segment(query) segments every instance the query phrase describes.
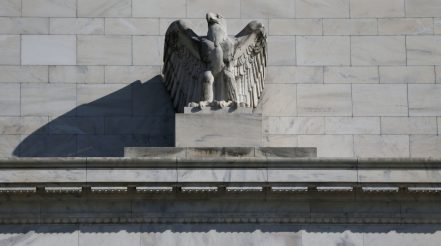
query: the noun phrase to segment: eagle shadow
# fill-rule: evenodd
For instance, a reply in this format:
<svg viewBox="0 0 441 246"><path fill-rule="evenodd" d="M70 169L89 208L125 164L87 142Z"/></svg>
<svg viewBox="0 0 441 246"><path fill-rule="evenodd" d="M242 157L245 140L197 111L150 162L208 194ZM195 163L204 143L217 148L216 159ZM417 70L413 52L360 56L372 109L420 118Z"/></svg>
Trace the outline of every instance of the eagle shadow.
<svg viewBox="0 0 441 246"><path fill-rule="evenodd" d="M52 120L29 135L14 149L13 155L19 157L116 157L124 155L124 147L157 147L174 146L175 125L174 112L171 100L159 74L146 82L136 81L110 94L89 103L81 105Z"/></svg>

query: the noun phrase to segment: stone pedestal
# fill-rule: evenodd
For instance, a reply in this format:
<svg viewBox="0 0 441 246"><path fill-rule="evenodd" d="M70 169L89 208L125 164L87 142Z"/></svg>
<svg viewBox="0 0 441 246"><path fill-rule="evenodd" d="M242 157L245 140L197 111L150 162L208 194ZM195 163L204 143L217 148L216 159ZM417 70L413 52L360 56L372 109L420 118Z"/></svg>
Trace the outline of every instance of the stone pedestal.
<svg viewBox="0 0 441 246"><path fill-rule="evenodd" d="M262 115L259 113L254 113L250 108L241 108L235 109L231 108L219 109L206 108L202 109L194 108L186 108L183 114L176 114L175 135L175 147L251 147L262 146Z"/></svg>

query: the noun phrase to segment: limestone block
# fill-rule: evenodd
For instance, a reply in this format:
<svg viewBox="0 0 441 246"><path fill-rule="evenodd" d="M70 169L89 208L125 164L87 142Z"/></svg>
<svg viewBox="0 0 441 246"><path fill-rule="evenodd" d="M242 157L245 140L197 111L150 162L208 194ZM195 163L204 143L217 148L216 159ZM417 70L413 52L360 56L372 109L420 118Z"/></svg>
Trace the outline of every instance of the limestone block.
<svg viewBox="0 0 441 246"><path fill-rule="evenodd" d="M0 117L0 134L17 134L15 135L23 134L30 134L41 128L42 128L41 132L45 132L44 127L48 122L48 117L40 116L42 117Z"/></svg>
<svg viewBox="0 0 441 246"><path fill-rule="evenodd" d="M384 134L437 134L437 128L436 117L381 117L381 133Z"/></svg>
<svg viewBox="0 0 441 246"><path fill-rule="evenodd" d="M181 18L194 32L200 36L206 35L208 30L207 26L207 22L205 18L197 18L191 19L185 18ZM160 18L159 22L159 31L160 35L165 35L166 32L168 28L172 22L176 21L176 18ZM237 33L232 30L232 26L231 24L237 19L231 19L227 20L228 30L229 34L233 34ZM240 29L245 28L243 27L247 24L240 25Z"/></svg>
<svg viewBox="0 0 441 246"><path fill-rule="evenodd" d="M242 147L261 146L262 140L262 120L261 115L255 114L176 114L176 123L175 127L176 141L176 147ZM216 129L217 133L213 134L213 129Z"/></svg>
<svg viewBox="0 0 441 246"><path fill-rule="evenodd" d="M382 35L386 34L387 35L416 35L429 34L433 34L433 19L429 18L389 18L385 19L379 19L378 22L379 34Z"/></svg>
<svg viewBox="0 0 441 246"><path fill-rule="evenodd" d="M49 34L49 22L47 18L26 18L4 17L0 17L0 34Z"/></svg>
<svg viewBox="0 0 441 246"><path fill-rule="evenodd" d="M0 65L16 65L20 64L20 36L18 35L0 35Z"/></svg>
<svg viewBox="0 0 441 246"><path fill-rule="evenodd" d="M184 241L187 245L200 246L208 245L217 246L227 245L231 246L254 245L264 245L281 246L285 245L296 246L304 245L301 241L301 233L296 230L298 228L289 228L278 231L272 231L269 226L268 229L252 229L256 227L247 224L237 225L227 224L229 225L213 225L205 226L190 224L192 225L168 225L164 226L160 225L143 225L140 245L144 246L157 245L172 245L179 244ZM182 232L191 232L192 233L184 233Z"/></svg>
<svg viewBox="0 0 441 246"><path fill-rule="evenodd" d="M131 16L132 11L131 6L132 2L129 0L96 0L92 1L84 0L78 0L78 17L127 17Z"/></svg>
<svg viewBox="0 0 441 246"><path fill-rule="evenodd" d="M106 66L105 71L105 75L106 83L131 83L138 80L142 81L146 81L156 76L161 73L160 66Z"/></svg>
<svg viewBox="0 0 441 246"><path fill-rule="evenodd" d="M106 117L105 122L105 133L110 134L142 134L151 136L158 135L165 132L170 132L172 135L172 130L168 130L174 128L174 118L169 116L156 116L142 117L115 116L111 117Z"/></svg>
<svg viewBox="0 0 441 246"><path fill-rule="evenodd" d="M434 21L434 33L437 34L441 34L441 18L435 18Z"/></svg>
<svg viewBox="0 0 441 246"><path fill-rule="evenodd" d="M298 65L350 65L350 42L349 37L337 36L297 36L296 40L297 62Z"/></svg>
<svg viewBox="0 0 441 246"><path fill-rule="evenodd" d="M266 117L263 119L264 125L264 133L267 134L305 134L303 135L310 134L324 134L325 130L325 121L323 117Z"/></svg>
<svg viewBox="0 0 441 246"><path fill-rule="evenodd" d="M124 149L124 157L148 157L169 158L185 158L186 156L186 148L168 147L127 147L125 148Z"/></svg>
<svg viewBox="0 0 441 246"><path fill-rule="evenodd" d="M80 225L79 227L78 246L83 246L102 245L113 246L120 245L122 242L126 245L140 245L140 225L136 224L128 225L123 225ZM110 231L113 233L108 233Z"/></svg>
<svg viewBox="0 0 441 246"><path fill-rule="evenodd" d="M435 72L432 66L387 66L379 68L380 78L380 83L435 83Z"/></svg>
<svg viewBox="0 0 441 246"><path fill-rule="evenodd" d="M353 65L402 65L406 64L405 38L397 36L365 36L361 37L352 36L351 39L351 60Z"/></svg>
<svg viewBox="0 0 441 246"><path fill-rule="evenodd" d="M241 0L240 4L241 12L241 17L244 18L291 18L295 17L295 1L287 0L277 0L273 1L257 0Z"/></svg>
<svg viewBox="0 0 441 246"><path fill-rule="evenodd" d="M151 169L147 168L139 169L116 169L89 169L87 172L87 178L88 182L177 182L177 170L174 168L161 168Z"/></svg>
<svg viewBox="0 0 441 246"><path fill-rule="evenodd" d="M409 84L409 90L408 88L409 93L408 98L409 96L409 116L441 116L441 84L432 85L428 84L424 84L419 85Z"/></svg>
<svg viewBox="0 0 441 246"><path fill-rule="evenodd" d="M263 92L263 97L261 103L264 115L271 116L295 116L297 112L297 105L296 101L297 97L297 88L295 84L267 84Z"/></svg>
<svg viewBox="0 0 441 246"><path fill-rule="evenodd" d="M181 18L186 17L186 0L132 0L132 13L133 17L155 17L168 18L166 17ZM205 12L204 14L194 17L202 18L205 16Z"/></svg>
<svg viewBox="0 0 441 246"><path fill-rule="evenodd" d="M63 241L63 245L70 246L78 246L78 235L79 233L77 225L66 225L59 224L55 225L41 225L37 226L9 225L4 225L0 227L2 231L7 231L11 233L5 233L0 235L0 241L6 242L12 245L24 245L28 244L37 245L42 245L53 246L58 245Z"/></svg>
<svg viewBox="0 0 441 246"><path fill-rule="evenodd" d="M32 134L30 135L22 135L22 140L20 144L14 151L14 154L23 157L57 157L76 156L80 154L77 150L77 135L67 134L53 134L49 135L45 134ZM59 180L54 182L67 182L63 180L63 176L61 176ZM39 180L37 176L34 180ZM85 182L81 180L77 182ZM24 177L27 174L23 174ZM58 174L54 174L55 177ZM33 177L29 178L32 180Z"/></svg>
<svg viewBox="0 0 441 246"><path fill-rule="evenodd" d="M28 183L32 181L38 180L40 182L86 182L86 170L72 169L63 169L39 169L35 170L29 169L19 170L5 170L0 173L0 177L3 183L14 183L16 182L21 183Z"/></svg>
<svg viewBox="0 0 441 246"><path fill-rule="evenodd" d="M172 146L174 143L174 136L170 135L154 136L148 136L140 134L128 134L124 135L118 134L100 134L96 135L88 134L81 135L77 135L79 140L77 142L78 150L74 155L85 156L94 156L98 157L102 156L111 157L120 157L124 155L124 147L131 146ZM117 177L117 174L114 174L114 177Z"/></svg>
<svg viewBox="0 0 441 246"><path fill-rule="evenodd" d="M268 66L265 81L266 84L275 83L273 84L300 83L323 83L323 67L319 66L315 67L307 66L308 67L294 66Z"/></svg>
<svg viewBox="0 0 441 246"><path fill-rule="evenodd" d="M297 108L299 116L352 116L351 90L351 85L327 84L328 85L313 84L299 84L297 90Z"/></svg>
<svg viewBox="0 0 441 246"><path fill-rule="evenodd" d="M132 89L132 114L136 116L166 115L173 116L175 113L169 94L159 76L157 76L152 79L148 81L143 83L137 82L130 85Z"/></svg>
<svg viewBox="0 0 441 246"><path fill-rule="evenodd" d="M86 66L80 65L82 66L49 66L49 82L54 83L104 83L104 66Z"/></svg>
<svg viewBox="0 0 441 246"><path fill-rule="evenodd" d="M298 135L298 147L317 147L317 157L339 157L337 158L346 157L354 157L353 144L353 137L350 135Z"/></svg>
<svg viewBox="0 0 441 246"><path fill-rule="evenodd" d="M359 182L372 182L372 183L376 182L399 183L404 183L408 182L417 183L436 183L440 182L440 178L441 172L437 169L429 171L425 170L401 169L396 170L392 169L386 170L364 169L361 169L358 174ZM405 210L406 208L402 209ZM394 157L397 158L397 156Z"/></svg>
<svg viewBox="0 0 441 246"><path fill-rule="evenodd" d="M240 2L236 0L226 0L222 1L210 0L187 0L187 17L194 17L199 18L204 15L208 12L215 12L220 14L226 18L237 18L241 17L240 6Z"/></svg>
<svg viewBox="0 0 441 246"><path fill-rule="evenodd" d="M269 24L269 35L322 35L322 19L270 19Z"/></svg>
<svg viewBox="0 0 441 246"><path fill-rule="evenodd" d="M354 116L408 116L407 88L406 85L370 85L354 84L352 87L353 110Z"/></svg>
<svg viewBox="0 0 441 246"><path fill-rule="evenodd" d="M133 65L163 65L163 60L164 38L161 36L133 36Z"/></svg>
<svg viewBox="0 0 441 246"><path fill-rule="evenodd" d="M49 117L49 125L45 126L45 130L50 134L76 134L80 135L85 134L104 134L105 126L105 122L104 118L100 117L82 117L66 116L61 117Z"/></svg>
<svg viewBox="0 0 441 246"><path fill-rule="evenodd" d="M308 169L301 169L297 170L291 169L281 169L273 168L268 171L268 182L291 182L294 180L297 182L343 182L356 182L357 178L356 170L341 170Z"/></svg>
<svg viewBox="0 0 441 246"><path fill-rule="evenodd" d="M294 148L290 147L275 147L277 148L269 147L259 147L255 148L255 157L259 158L272 157L293 158L313 158L317 157L317 148L313 147L298 147Z"/></svg>
<svg viewBox="0 0 441 246"><path fill-rule="evenodd" d="M386 1L378 0L351 0L351 18L370 17L378 18L391 17L404 17L405 15L404 10L405 12L405 7L404 0L390 0Z"/></svg>
<svg viewBox="0 0 441 246"><path fill-rule="evenodd" d="M378 67L372 67L366 66L360 67L331 66L325 67L324 74L324 83L379 83Z"/></svg>
<svg viewBox="0 0 441 246"><path fill-rule="evenodd" d="M20 135L0 135L0 157L10 157L14 155L12 154L21 141L21 139Z"/></svg>
<svg viewBox="0 0 441 246"><path fill-rule="evenodd" d="M439 45L441 41L441 36L406 36L407 50L407 60L409 65L441 65L441 46Z"/></svg>
<svg viewBox="0 0 441 246"><path fill-rule="evenodd" d="M394 229L387 230L383 233L364 233L364 246L380 246L385 244L393 246L398 245L404 246L421 245L434 246L438 244L441 239L441 235L437 230L432 233L421 233L421 231L425 230L423 225L413 225L405 229L403 226L397 226L393 225ZM405 233L411 231L413 233ZM404 230L400 229L403 228Z"/></svg>
<svg viewBox="0 0 441 246"><path fill-rule="evenodd" d="M436 0L406 0L406 16L413 17L441 17L441 2L440 2Z"/></svg>
<svg viewBox="0 0 441 246"><path fill-rule="evenodd" d="M28 35L22 36L21 59L21 63L24 65L75 65L77 60L76 53L76 48L77 46L76 41L76 37L71 35Z"/></svg>
<svg viewBox="0 0 441 246"><path fill-rule="evenodd" d="M349 17L349 0L296 0L296 17L299 18L342 18Z"/></svg>
<svg viewBox="0 0 441 246"><path fill-rule="evenodd" d="M77 105L82 107L77 108L77 114L81 116L124 116L131 115L131 89L125 84L79 84L77 87ZM111 95L111 100L104 99L105 97ZM90 102L99 101L95 103Z"/></svg>
<svg viewBox="0 0 441 246"><path fill-rule="evenodd" d="M212 169L205 168L203 169L178 169L178 182L266 182L267 180L266 169L262 168L246 169L234 168L236 169L211 168Z"/></svg>
<svg viewBox="0 0 441 246"><path fill-rule="evenodd" d="M302 245L343 245L360 246L364 246L364 234L360 232L353 232L347 229L343 229L338 231L332 230L330 226L313 226L314 230L309 231L309 230L302 231ZM322 212L321 208L318 212Z"/></svg>
<svg viewBox="0 0 441 246"><path fill-rule="evenodd" d="M405 135L380 135L382 136L374 135L354 135L354 152L356 157L363 158L376 158L409 157L409 136Z"/></svg>
<svg viewBox="0 0 441 246"><path fill-rule="evenodd" d="M436 83L441 83L441 66L437 66L435 67L436 77Z"/></svg>
<svg viewBox="0 0 441 246"><path fill-rule="evenodd" d="M76 0L56 0L58 1L52 0L22 0L22 15L25 16L48 17L76 17Z"/></svg>
<svg viewBox="0 0 441 246"><path fill-rule="evenodd" d="M268 147L297 147L298 145L298 136L296 135L288 135L282 134L284 135L264 135L263 138L263 146Z"/></svg>
<svg viewBox="0 0 441 246"><path fill-rule="evenodd" d="M377 35L377 19L323 19L323 27L324 35Z"/></svg>
<svg viewBox="0 0 441 246"><path fill-rule="evenodd" d="M106 18L105 24L106 30L106 35L159 35L159 19L137 18Z"/></svg>
<svg viewBox="0 0 441 246"><path fill-rule="evenodd" d="M95 35L104 34L104 18L50 18L50 34L72 34L91 35Z"/></svg>
<svg viewBox="0 0 441 246"><path fill-rule="evenodd" d="M21 114L25 116L57 116L65 113L72 109L76 106L76 86L72 84L23 84L21 88Z"/></svg>
<svg viewBox="0 0 441 246"><path fill-rule="evenodd" d="M132 41L131 37L127 36L78 36L77 53L77 60L79 65L130 65L132 62ZM149 44L143 44L147 46Z"/></svg>
<svg viewBox="0 0 441 246"><path fill-rule="evenodd" d="M0 83L17 82L48 82L48 66L0 66Z"/></svg>
<svg viewBox="0 0 441 246"><path fill-rule="evenodd" d="M326 130L326 134L380 134L380 121L379 117L326 117L325 120Z"/></svg>
<svg viewBox="0 0 441 246"><path fill-rule="evenodd" d="M20 115L20 84L0 84L0 115L3 116L13 116Z"/></svg>
<svg viewBox="0 0 441 246"><path fill-rule="evenodd" d="M0 1L0 16L21 16L21 0L2 0L4 1Z"/></svg>
<svg viewBox="0 0 441 246"><path fill-rule="evenodd" d="M268 39L268 65L296 65L296 46L295 37L289 36L269 36Z"/></svg>

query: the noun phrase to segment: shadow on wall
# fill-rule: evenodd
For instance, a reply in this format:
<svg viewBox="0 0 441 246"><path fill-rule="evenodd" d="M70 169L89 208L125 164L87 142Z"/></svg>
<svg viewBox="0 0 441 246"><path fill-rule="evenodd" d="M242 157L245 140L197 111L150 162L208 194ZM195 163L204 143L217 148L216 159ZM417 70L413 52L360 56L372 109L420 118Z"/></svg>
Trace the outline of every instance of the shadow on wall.
<svg viewBox="0 0 441 246"><path fill-rule="evenodd" d="M174 112L169 95L162 83L162 79L159 75L143 83L138 80L117 91L89 103L81 105L51 121L28 136L15 148L13 155L20 157L87 157L110 156L124 156L124 147L145 146L153 147L158 146L174 146Z"/></svg>

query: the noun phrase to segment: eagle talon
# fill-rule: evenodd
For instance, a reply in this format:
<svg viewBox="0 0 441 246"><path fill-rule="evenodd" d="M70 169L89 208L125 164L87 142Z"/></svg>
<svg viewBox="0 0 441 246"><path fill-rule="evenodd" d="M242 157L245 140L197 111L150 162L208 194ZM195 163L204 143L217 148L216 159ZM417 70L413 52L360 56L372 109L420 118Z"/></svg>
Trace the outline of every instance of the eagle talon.
<svg viewBox="0 0 441 246"><path fill-rule="evenodd" d="M210 102L206 101L200 101L199 104L199 108L203 109L204 108L210 106Z"/></svg>
<svg viewBox="0 0 441 246"><path fill-rule="evenodd" d="M235 105L233 101L220 101L219 104L221 108L234 107L234 105Z"/></svg>
<svg viewBox="0 0 441 246"><path fill-rule="evenodd" d="M190 102L188 105L188 107L197 107L200 105L198 103L194 102Z"/></svg>

